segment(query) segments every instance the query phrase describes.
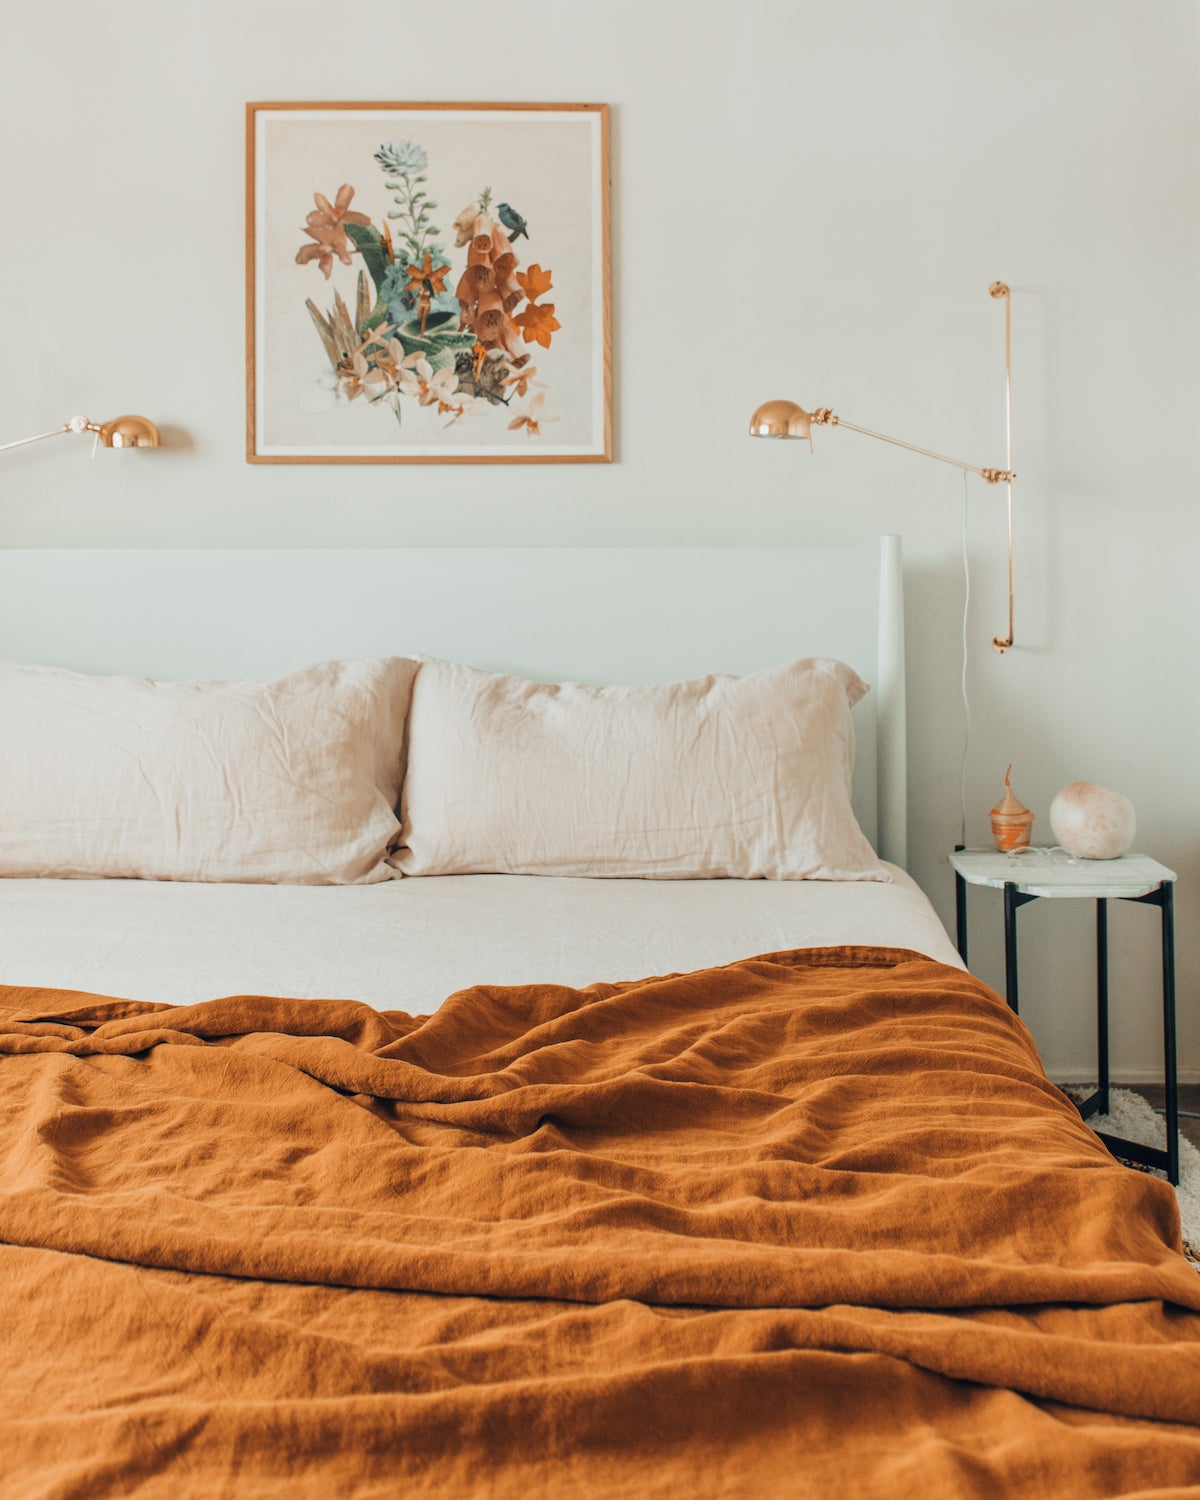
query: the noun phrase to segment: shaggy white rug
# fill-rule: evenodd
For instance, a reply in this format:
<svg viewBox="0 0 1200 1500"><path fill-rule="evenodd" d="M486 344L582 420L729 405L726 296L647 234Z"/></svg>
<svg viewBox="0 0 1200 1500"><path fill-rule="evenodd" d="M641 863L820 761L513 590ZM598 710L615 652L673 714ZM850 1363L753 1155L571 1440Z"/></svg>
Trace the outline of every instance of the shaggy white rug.
<svg viewBox="0 0 1200 1500"><path fill-rule="evenodd" d="M1141 1096L1127 1089L1110 1089L1110 1109L1106 1115L1094 1115L1086 1122L1090 1127L1148 1145L1163 1147L1165 1140L1165 1122ZM1184 1238L1193 1260L1200 1262L1200 1151L1181 1135L1179 1143L1180 1161L1180 1182L1176 1189L1180 1210ZM1072 1088L1069 1093L1083 1097L1093 1091Z"/></svg>

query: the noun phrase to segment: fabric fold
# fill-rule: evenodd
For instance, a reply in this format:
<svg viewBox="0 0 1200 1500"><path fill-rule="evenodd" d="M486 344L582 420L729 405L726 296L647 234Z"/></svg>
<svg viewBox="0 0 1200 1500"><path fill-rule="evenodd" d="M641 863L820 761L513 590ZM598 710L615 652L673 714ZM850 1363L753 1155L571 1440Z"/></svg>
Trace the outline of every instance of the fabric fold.
<svg viewBox="0 0 1200 1500"><path fill-rule="evenodd" d="M176 1008L66 992L0 988L0 1270L18 1313L0 1337L0 1391L9 1394L0 1434L20 1473L42 1474L29 1433L80 1463L141 1462L127 1432L132 1413L149 1443L176 1444L207 1482L234 1456L249 1480L272 1451L302 1493L374 1494L399 1475L413 1492L483 1494L549 1493L572 1476L580 1494L678 1494L701 1450L745 1486L795 1478L798 1452L827 1484L842 1464L854 1494L905 1493L919 1471L924 1495L1124 1492L1055 1486L1092 1468L1128 1486L1200 1478L1200 1280L1180 1254L1177 1205L1167 1184L1117 1165L1043 1073L1028 1031L995 994L970 976L905 950L833 948L771 954L716 969L577 990L547 984L463 991L426 1019L354 1004L244 995ZM909 1470L915 1432L942 1433L923 1470ZM336 1429L350 1481L321 1456ZM384 1433L403 1434L404 1455L386 1468ZM837 1459L829 1434L840 1423L856 1448ZM471 1481L466 1459L491 1467Z"/></svg>

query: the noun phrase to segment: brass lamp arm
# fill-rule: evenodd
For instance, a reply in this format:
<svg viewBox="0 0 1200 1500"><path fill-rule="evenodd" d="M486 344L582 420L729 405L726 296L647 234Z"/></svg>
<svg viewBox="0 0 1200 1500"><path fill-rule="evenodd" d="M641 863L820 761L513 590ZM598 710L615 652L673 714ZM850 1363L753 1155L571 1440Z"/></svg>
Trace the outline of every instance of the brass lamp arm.
<svg viewBox="0 0 1200 1500"><path fill-rule="evenodd" d="M892 437L844 420L827 408L819 408L812 413L813 424L839 426L952 465L978 475L989 483L1008 483L1017 476L1011 471L992 468L981 468L905 441Z"/></svg>
<svg viewBox="0 0 1200 1500"><path fill-rule="evenodd" d="M46 432L17 440L0 444L0 452L73 431L87 429L77 429L69 423Z"/></svg>

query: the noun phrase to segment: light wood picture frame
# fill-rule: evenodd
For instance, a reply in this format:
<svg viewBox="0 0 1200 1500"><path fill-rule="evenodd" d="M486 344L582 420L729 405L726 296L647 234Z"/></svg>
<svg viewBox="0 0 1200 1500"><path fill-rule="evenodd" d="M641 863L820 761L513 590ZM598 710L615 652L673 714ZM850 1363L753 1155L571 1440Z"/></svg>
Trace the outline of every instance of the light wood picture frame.
<svg viewBox="0 0 1200 1500"><path fill-rule="evenodd" d="M612 456L609 128L607 104L254 102L247 105L246 256L247 461L254 463L404 463L611 462Z"/></svg>

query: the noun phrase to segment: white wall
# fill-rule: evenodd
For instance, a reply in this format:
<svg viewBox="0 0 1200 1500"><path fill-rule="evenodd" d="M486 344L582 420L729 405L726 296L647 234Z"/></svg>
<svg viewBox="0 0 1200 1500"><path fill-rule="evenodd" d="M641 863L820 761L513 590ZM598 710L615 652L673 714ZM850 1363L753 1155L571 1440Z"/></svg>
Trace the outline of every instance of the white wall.
<svg viewBox="0 0 1200 1500"><path fill-rule="evenodd" d="M65 440L4 456L0 470L0 540L8 547L835 543L900 529L908 547L913 869L946 916L953 910L943 855L957 834L959 533L962 482L955 471L844 433L819 433L817 453L745 439L745 419L760 399L780 393L987 465L1003 462L1002 312L985 289L998 276L1014 287L1017 467L1020 471L1018 649L1001 660L986 645L1004 623L1002 494L972 485L971 840L980 841L1007 762L1046 839L1049 798L1067 780L1088 777L1126 790L1140 811L1140 845L1180 870L1181 1040L1186 1068L1200 1077L1200 822L1194 564L1200 545L1193 434L1200 405L1196 13L1194 0L1011 0L1001 11L973 0L740 0L737 5L636 0L458 0L441 12L372 0L341 9L311 0L113 0L107 7L26 6L10 15L0 71L5 286L0 438L43 429L75 412L144 411L164 425L171 447L154 456L89 462L86 443ZM614 268L618 461L614 466L251 468L243 463L243 103L249 99L607 99L614 107ZM1024 1009L1053 1072L1086 1074L1091 946L1084 907L1026 909ZM1114 913L1117 1070L1132 1078L1158 1066L1154 914L1124 906ZM982 893L973 904L977 959L997 983L999 901Z"/></svg>

